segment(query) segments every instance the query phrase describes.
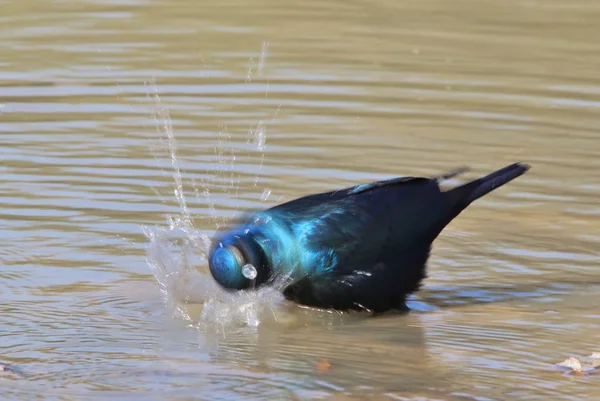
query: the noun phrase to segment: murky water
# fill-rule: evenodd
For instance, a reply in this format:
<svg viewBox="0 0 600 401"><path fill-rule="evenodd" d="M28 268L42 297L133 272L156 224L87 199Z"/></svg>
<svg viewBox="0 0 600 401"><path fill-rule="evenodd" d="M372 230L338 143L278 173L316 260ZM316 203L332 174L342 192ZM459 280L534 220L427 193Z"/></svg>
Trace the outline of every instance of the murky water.
<svg viewBox="0 0 600 401"><path fill-rule="evenodd" d="M554 365L570 356L582 357L600 351L599 271L600 211L600 43L600 4L594 1L378 1L240 2L154 1L68 2L31 0L2 2L0 78L0 218L0 323L0 361L13 367L0 372L1 399L327 399L546 400L599 398L599 375L567 376ZM398 175L433 175L466 164L472 167L469 179L521 159L534 165L531 172L472 205L436 240L425 288L411 300L412 314L372 318L310 310L286 303L276 291L226 296L207 275L205 248L216 227L245 210L270 206L305 194Z"/></svg>

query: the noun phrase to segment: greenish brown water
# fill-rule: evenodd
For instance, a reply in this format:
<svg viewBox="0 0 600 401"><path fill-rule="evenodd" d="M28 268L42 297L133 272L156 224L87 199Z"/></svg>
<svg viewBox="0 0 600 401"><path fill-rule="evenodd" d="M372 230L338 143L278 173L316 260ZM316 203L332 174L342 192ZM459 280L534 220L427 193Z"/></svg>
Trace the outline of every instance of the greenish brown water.
<svg viewBox="0 0 600 401"><path fill-rule="evenodd" d="M0 117L0 298L0 362L12 365L17 371L0 372L0 394L3 400L42 399L56 400L113 399L173 400L204 399L574 400L599 398L600 375L568 376L553 365L573 355L580 357L600 351L599 269L600 213L600 43L600 3L592 1L393 1L223 2L146 0L69 2L32 0L1 2ZM425 287L411 302L412 314L371 319L301 309L270 292L227 298L208 279L202 251L217 223L246 208L265 207L309 193L397 175L433 175L467 164L473 178L520 159L534 165L528 174L470 206L436 241ZM163 128L168 111L173 131Z"/></svg>

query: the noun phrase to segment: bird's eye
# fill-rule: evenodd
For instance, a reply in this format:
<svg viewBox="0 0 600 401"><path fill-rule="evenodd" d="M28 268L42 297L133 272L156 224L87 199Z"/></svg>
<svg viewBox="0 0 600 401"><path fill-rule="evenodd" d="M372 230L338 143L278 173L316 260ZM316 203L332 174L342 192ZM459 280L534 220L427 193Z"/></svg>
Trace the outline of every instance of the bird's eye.
<svg viewBox="0 0 600 401"><path fill-rule="evenodd" d="M243 267L246 264L244 256L238 248L231 246L221 246L216 248L210 258L209 263L210 270L216 281L226 288L239 289L243 288L246 280L242 272Z"/></svg>

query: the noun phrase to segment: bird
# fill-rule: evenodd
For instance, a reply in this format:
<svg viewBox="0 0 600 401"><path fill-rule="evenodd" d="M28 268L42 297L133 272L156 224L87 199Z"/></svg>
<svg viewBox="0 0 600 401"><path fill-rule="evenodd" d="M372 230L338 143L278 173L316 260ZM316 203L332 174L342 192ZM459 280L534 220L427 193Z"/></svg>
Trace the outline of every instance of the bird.
<svg viewBox="0 0 600 401"><path fill-rule="evenodd" d="M516 162L487 175L447 190L442 190L440 183L468 171L468 167L461 167L435 177L402 176L304 196L266 209L253 212L214 235L208 256L209 269L214 280L227 291L252 291L267 285L278 286L285 299L307 307L344 311L367 311L378 314L391 310L408 310L406 303L408 296L420 290L427 275L427 264L435 240L446 226L473 202L527 172L532 166L522 162Z"/></svg>

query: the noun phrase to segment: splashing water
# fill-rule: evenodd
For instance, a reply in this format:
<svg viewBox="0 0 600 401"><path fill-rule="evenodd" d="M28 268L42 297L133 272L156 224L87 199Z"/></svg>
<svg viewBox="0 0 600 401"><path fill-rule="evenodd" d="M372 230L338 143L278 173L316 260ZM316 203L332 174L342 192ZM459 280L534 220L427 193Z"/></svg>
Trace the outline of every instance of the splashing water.
<svg viewBox="0 0 600 401"><path fill-rule="evenodd" d="M201 330L220 331L229 326L247 326L256 327L265 319L275 317L275 308L283 299L279 286L262 287L256 290L229 292L221 288L210 275L207 264L207 257L211 244L210 236L195 228L192 216L187 206L180 163L177 153L177 146L168 110L163 107L155 83L153 83L153 94L148 95L154 105L153 115L160 138L167 141L163 148L168 150L174 188L173 191L179 206L179 214L166 216L167 226L142 227L144 234L148 240L147 251L147 262L159 285L166 303L176 317L181 318L194 328ZM215 156L218 167L214 173L215 179L227 189L228 194L237 197L240 183L240 176L234 173L233 165L235 160L232 147L228 149L229 137L220 131L218 145L215 150ZM193 181L192 187L198 200L208 205L212 221L217 229L226 224L231 217L217 217L214 204L211 200L210 182L203 182L200 190ZM255 151L259 153L260 170L262 170L267 135L265 122L260 121L255 129L250 130L247 144L253 144ZM267 47L264 43L260 61L259 74L263 72ZM244 267L244 274L250 277L257 275L254 266L248 265ZM264 189L259 196L264 202L272 191ZM258 186L258 175L254 181L254 186ZM247 76L251 77L251 68Z"/></svg>

